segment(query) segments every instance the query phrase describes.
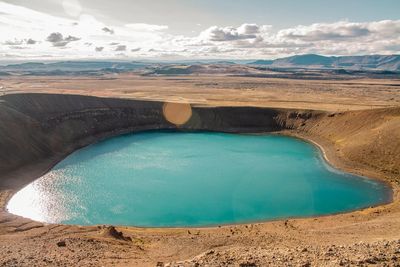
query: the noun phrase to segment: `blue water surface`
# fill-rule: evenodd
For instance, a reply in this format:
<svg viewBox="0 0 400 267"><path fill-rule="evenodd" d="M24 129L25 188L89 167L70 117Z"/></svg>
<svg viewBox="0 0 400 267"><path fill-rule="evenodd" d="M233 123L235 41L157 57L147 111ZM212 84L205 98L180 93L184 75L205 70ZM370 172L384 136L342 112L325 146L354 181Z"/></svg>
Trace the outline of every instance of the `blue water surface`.
<svg viewBox="0 0 400 267"><path fill-rule="evenodd" d="M8 205L9 212L45 222L86 225L103 224L161 227L168 226L204 226L269 220L281 218L321 215L349 211L390 201L390 188L381 182L341 172L329 166L322 158L319 151L314 145L292 137L272 135L250 135L204 132L191 133L169 132L144 132L115 137L84 148L72 154L55 166L49 173L30 184L13 196Z"/></svg>

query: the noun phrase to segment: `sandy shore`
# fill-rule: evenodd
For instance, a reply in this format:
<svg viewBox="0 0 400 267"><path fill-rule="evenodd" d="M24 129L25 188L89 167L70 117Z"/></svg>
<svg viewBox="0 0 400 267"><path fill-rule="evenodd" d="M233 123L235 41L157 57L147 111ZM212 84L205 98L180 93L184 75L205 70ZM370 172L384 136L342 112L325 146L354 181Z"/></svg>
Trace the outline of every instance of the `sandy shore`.
<svg viewBox="0 0 400 267"><path fill-rule="evenodd" d="M388 204L343 214L216 227L202 228L150 228L122 227L110 228L102 226L73 226L41 223L10 214L5 209L6 201L22 186L43 174L44 168L53 165L75 149L71 149L28 167L0 181L0 266L161 266L165 265L176 266L280 266L284 265L305 266L315 265L319 266L360 265L379 264L383 266L397 266L400 262L400 208L398 162L396 156L392 151L397 151L396 132L392 131L393 124L398 122L398 110L336 113L336 115L315 113L278 113L276 120L286 126L278 133L298 137L317 144L322 150L329 163L339 169L348 172L381 180L391 184L393 191L393 201ZM374 156L379 155L381 143L377 142L359 143L370 138L375 138L376 129L379 129L379 139L386 144L385 154L391 155L388 161L377 161ZM115 132L97 136L81 144L86 145L102 138L119 133ZM10 183L14 178L22 182ZM369 124L364 123L366 119L371 120ZM366 150L376 152L367 154ZM365 138L359 138L360 132Z"/></svg>

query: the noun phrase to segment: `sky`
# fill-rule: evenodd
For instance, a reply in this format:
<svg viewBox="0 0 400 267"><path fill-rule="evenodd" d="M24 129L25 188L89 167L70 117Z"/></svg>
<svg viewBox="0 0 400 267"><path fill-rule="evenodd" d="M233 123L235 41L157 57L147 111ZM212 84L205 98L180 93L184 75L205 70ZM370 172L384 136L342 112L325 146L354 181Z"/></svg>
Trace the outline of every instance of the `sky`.
<svg viewBox="0 0 400 267"><path fill-rule="evenodd" d="M299 0L142 0L0 0L0 60L23 59L37 60L68 59L176 59L271 59L299 54L313 53L328 55L400 54L400 0L337 0L333 1Z"/></svg>

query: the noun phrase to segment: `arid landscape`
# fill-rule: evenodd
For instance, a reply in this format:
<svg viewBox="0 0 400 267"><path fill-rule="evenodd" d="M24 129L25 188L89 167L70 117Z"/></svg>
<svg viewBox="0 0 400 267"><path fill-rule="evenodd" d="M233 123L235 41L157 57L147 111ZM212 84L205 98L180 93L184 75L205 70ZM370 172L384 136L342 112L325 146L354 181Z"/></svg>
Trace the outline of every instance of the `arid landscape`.
<svg viewBox="0 0 400 267"><path fill-rule="evenodd" d="M9 144L18 142L18 138L29 139L35 128L37 139L31 149L31 143L16 149L3 143L4 147L17 156L22 152L34 164L27 164L22 161L12 170L2 165L0 237L2 266L128 266L272 266L291 265L299 266L322 265L398 265L400 257L400 204L399 200L400 146L400 81L396 79L307 80L274 78L228 77L223 75L147 76L126 73L98 77L10 76L0 79L3 95L0 106L13 112L0 112L3 138ZM256 115L248 124L247 132L271 132L292 135L312 141L319 145L332 165L340 169L386 181L393 187L393 203L344 214L319 217L206 228L146 228L99 226L75 226L43 224L9 214L5 209L6 200L17 190L37 177L75 148L108 136L136 129L118 123L112 132L98 128L95 110L112 110L122 106L116 102L102 103L101 98L109 98L155 101L153 109L165 102L191 103L194 114L200 117L200 124L190 121L179 128L221 130L222 125L210 118L217 116L226 119L225 131L244 131L228 125L236 121L235 109L243 107L265 108L272 121L251 130L260 121ZM36 97L38 93L95 96L101 97L98 102L58 98ZM65 127L90 134L91 138L57 137L56 132L63 132ZM104 125L115 125L119 119L102 115ZM85 117L85 126L69 115L78 111ZM211 117L206 114L218 107L224 108ZM33 120L25 125L11 123L25 119ZM40 130L36 124L46 125L54 130ZM41 148L47 140L53 140L48 148ZM101 135L88 132L84 128L96 130ZM257 111L245 110L236 112L250 114ZM25 133L21 132L20 127L27 127ZM156 127L143 125L143 129ZM74 145L72 140L82 140ZM90 109L84 108L90 103Z"/></svg>
<svg viewBox="0 0 400 267"><path fill-rule="evenodd" d="M260 78L246 77L234 77L223 75L209 75L148 76L126 73L117 75L113 74L98 77L84 76L73 77L65 76L4 76L1 81L1 94L22 93L44 93L73 94L158 101L185 102L198 105L231 106L250 106L307 109L331 111L339 111L369 109L400 106L400 79L373 79L369 78L351 79L337 79L336 75L329 79L320 80L306 79Z"/></svg>
<svg viewBox="0 0 400 267"><path fill-rule="evenodd" d="M0 0L0 267L85 266L191 267L336 266L400 266L400 0L338 0L332 1L292 0L169 0Z"/></svg>

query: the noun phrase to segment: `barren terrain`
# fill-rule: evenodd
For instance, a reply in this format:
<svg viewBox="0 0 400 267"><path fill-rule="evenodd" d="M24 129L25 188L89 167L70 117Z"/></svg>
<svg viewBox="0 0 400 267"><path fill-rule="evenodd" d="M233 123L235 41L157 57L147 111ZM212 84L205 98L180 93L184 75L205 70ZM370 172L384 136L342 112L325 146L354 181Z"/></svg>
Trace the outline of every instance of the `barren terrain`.
<svg viewBox="0 0 400 267"><path fill-rule="evenodd" d="M0 93L6 94L24 92L74 94L108 97L116 97L147 100L180 102L184 101L194 104L199 104L221 106L248 106L271 107L306 109L336 111L341 110L355 110L387 107L400 105L400 80L377 79L313 80L241 77L228 77L223 75L193 76L142 76L134 74L124 73L124 74L95 77L41 76L6 76L0 79Z"/></svg>
<svg viewBox="0 0 400 267"><path fill-rule="evenodd" d="M1 94L32 93L72 94L166 102L183 102L192 104L194 112L202 119L202 125L189 121L187 129L207 128L220 129L219 121L210 121L215 117L224 118L232 124L236 118L230 109L219 111L212 116L206 115L219 106L249 106L270 108L264 117L272 120L265 124L265 131L297 136L314 142L322 148L328 161L339 169L383 180L393 186L393 203L344 214L319 217L207 228L185 228L163 229L124 227L110 227L98 226L88 227L42 224L7 213L4 206L10 196L76 147L69 147L63 151L58 138L66 143L73 141L72 137L62 135L65 128L85 132L85 125L97 127L97 120L91 124L98 112L106 108L113 110L110 103L101 109L88 100L82 99L74 105L67 101L53 107L51 101L45 102L36 101L34 97L12 99L0 98L0 137L15 147L7 147L10 155L24 148L42 160L31 167L20 161L21 167L14 172L0 174L0 266L225 266L344 266L377 264L383 266L399 266L400 262L400 81L381 79L335 80L312 80L211 76L144 77L131 74L122 74L117 76L93 77L53 77L11 76L0 79ZM17 144L19 136L41 139L28 149L29 143ZM34 114L35 110L47 111L48 106L52 106L52 112L47 119L40 113ZM48 140L55 140L45 149L40 146ZM23 128L17 123L11 124L16 118L25 123ZM101 136L83 141L82 145L93 142ZM84 121L78 124L77 111ZM246 110L252 119L254 110ZM39 135L42 125L46 125L46 129ZM90 109L85 108L85 103L94 106ZM61 114L56 109L68 110ZM123 129L129 129L124 125L117 124ZM47 152L53 157L46 159ZM103 114L106 121L111 119ZM231 130L240 131L232 126Z"/></svg>

